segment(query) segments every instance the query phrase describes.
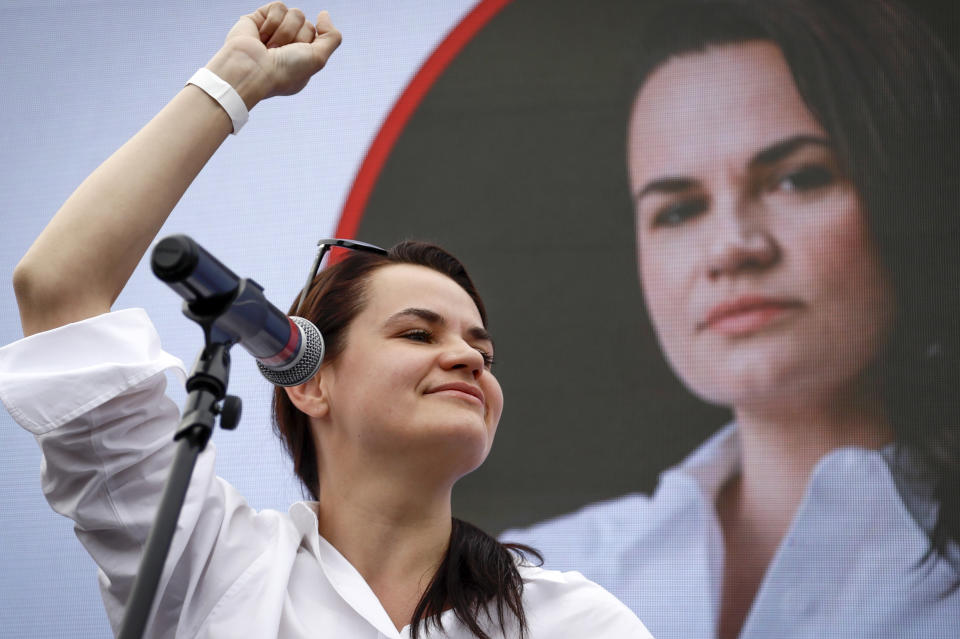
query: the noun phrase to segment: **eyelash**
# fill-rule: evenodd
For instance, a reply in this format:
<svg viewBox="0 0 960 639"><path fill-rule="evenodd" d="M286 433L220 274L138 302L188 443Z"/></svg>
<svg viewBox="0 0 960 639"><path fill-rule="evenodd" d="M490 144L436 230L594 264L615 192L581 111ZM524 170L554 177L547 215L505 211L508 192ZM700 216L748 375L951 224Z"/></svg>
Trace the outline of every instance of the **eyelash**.
<svg viewBox="0 0 960 639"><path fill-rule="evenodd" d="M431 343L433 339L433 335L430 331L423 329L415 329L404 333L400 336L413 341L425 343ZM493 355L481 349L475 348L482 356L485 368L491 369L495 362Z"/></svg>
<svg viewBox="0 0 960 639"><path fill-rule="evenodd" d="M653 218L651 226L656 227L664 227L679 226L700 214L706 210L707 206L706 202L704 198L693 198L669 204L660 209Z"/></svg>
<svg viewBox="0 0 960 639"><path fill-rule="evenodd" d="M815 190L832 184L835 179L834 172L825 166L813 164L800 167L777 176L772 184L772 189L782 189L792 192L806 192ZM784 183L789 180L796 182L793 186L785 186Z"/></svg>
<svg viewBox="0 0 960 639"><path fill-rule="evenodd" d="M428 343L432 340L432 333L426 330L420 329L417 329L409 331L402 334L403 337L417 341Z"/></svg>

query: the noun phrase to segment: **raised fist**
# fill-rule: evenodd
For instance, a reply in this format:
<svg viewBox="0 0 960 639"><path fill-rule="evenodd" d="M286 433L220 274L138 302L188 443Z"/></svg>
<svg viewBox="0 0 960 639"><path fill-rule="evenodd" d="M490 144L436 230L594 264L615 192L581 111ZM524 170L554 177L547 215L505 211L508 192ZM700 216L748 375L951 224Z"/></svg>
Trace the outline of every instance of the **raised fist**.
<svg viewBox="0 0 960 639"><path fill-rule="evenodd" d="M307 21L303 12L295 8L289 9L281 2L272 2L239 19L227 36L223 48L206 66L233 85L250 107L261 99L278 95L289 95L299 92L314 74L323 68L332 53L341 43L341 34L334 28L326 11L319 13L315 25Z"/></svg>

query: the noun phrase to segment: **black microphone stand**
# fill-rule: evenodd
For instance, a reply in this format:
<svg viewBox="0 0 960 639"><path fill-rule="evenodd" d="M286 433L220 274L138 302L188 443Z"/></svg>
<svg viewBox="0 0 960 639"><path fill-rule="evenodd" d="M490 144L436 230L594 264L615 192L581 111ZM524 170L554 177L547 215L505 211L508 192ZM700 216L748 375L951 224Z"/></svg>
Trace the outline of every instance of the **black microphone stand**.
<svg viewBox="0 0 960 639"><path fill-rule="evenodd" d="M232 430L237 426L241 412L240 398L226 394L230 364L229 349L235 342L227 340L218 341L212 328L215 321L230 305L229 299L209 301L201 314L184 303L184 315L198 323L204 330L205 346L195 362L186 384L188 396L175 439L178 443L175 455L154 523L149 534L125 612L118 639L138 639L142 637L152 608L157 588L197 458L208 442L219 415L221 428Z"/></svg>

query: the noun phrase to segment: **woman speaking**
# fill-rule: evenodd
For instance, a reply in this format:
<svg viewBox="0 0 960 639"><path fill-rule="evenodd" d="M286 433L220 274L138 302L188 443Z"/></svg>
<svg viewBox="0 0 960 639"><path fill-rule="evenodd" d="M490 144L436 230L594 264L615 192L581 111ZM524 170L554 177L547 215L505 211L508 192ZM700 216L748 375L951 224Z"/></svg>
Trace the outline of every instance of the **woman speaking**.
<svg viewBox="0 0 960 639"><path fill-rule="evenodd" d="M452 486L482 463L489 452L504 403L493 369L493 346L482 301L460 262L438 247L408 241L382 254L359 252L324 270L308 286L301 314L318 326L326 339L328 356L311 381L275 393L275 424L293 458L295 470L315 501L292 505L289 514L251 509L232 487L214 474L212 448L202 453L194 470L147 631L148 637L471 637L614 638L650 636L635 615L608 593L578 574L546 571L525 560L522 547L506 546L450 514ZM219 52L152 121L86 179L67 201L16 268L14 280L25 339L0 350L0 396L13 417L36 436L44 454L43 489L53 509L75 520L77 535L98 564L101 589L113 628L119 625L173 454L177 409L164 395L166 370L180 370L180 362L160 349L158 336L142 310L107 312L180 196L230 132L238 133L250 108L266 97L297 93L324 65L341 40L324 12L313 25L299 11L274 2L238 20Z"/></svg>

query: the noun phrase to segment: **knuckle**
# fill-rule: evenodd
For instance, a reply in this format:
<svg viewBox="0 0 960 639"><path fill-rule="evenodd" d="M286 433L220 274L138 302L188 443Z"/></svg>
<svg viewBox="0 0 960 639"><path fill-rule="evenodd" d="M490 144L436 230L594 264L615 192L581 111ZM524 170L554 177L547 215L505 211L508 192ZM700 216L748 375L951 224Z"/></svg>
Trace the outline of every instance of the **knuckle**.
<svg viewBox="0 0 960 639"><path fill-rule="evenodd" d="M276 22L280 21L287 10L285 5L281 2L276 2L269 5L268 18L271 22Z"/></svg>

